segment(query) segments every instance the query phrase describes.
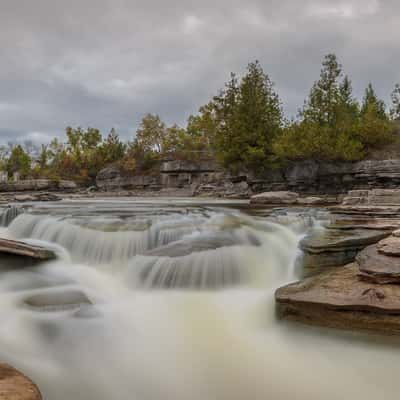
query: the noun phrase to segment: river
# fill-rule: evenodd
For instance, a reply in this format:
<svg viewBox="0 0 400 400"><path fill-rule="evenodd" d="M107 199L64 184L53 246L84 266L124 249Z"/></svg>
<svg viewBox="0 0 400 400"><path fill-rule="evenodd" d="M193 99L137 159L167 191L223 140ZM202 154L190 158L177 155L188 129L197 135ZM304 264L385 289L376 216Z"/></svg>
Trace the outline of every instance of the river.
<svg viewBox="0 0 400 400"><path fill-rule="evenodd" d="M1 236L42 244L55 250L58 258L32 267L8 258L0 259L0 358L21 370L36 382L47 400L164 400L261 399L265 400L398 399L397 374L400 370L400 353L397 340L309 327L275 320L274 291L280 286L296 280L301 273L301 255L298 249L299 240L312 229L323 229L320 222L327 214L315 210L286 212L250 211L243 202L215 201L202 202L189 199L100 199L31 204L24 213L12 215L1 230Z"/></svg>

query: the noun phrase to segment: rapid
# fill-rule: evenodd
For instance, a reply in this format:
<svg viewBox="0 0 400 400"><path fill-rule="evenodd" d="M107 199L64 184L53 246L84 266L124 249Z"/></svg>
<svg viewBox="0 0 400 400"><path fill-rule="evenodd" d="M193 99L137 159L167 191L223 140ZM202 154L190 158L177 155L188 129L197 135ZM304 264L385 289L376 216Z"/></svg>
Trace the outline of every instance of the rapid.
<svg viewBox="0 0 400 400"><path fill-rule="evenodd" d="M315 328L279 321L275 318L274 293L278 287L297 280L301 273L301 253L298 249L299 240L312 229L322 229L320 222L327 215L316 210L306 210L251 213L239 202L216 201L205 203L182 199L105 200L29 204L22 213L11 209L3 210L1 236L42 245L56 251L57 259L28 267L4 257L0 261L0 359L20 369L37 383L46 400L160 400L220 400L250 399L289 400L398 399L397 376L400 371L400 353L398 340Z"/></svg>

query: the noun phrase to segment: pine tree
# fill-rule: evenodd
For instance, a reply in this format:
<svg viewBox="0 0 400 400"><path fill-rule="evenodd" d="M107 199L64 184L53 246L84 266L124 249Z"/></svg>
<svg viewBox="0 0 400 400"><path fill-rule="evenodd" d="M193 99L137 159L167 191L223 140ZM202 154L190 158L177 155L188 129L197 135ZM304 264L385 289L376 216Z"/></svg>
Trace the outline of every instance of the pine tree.
<svg viewBox="0 0 400 400"><path fill-rule="evenodd" d="M236 171L241 169L257 171L267 168L273 155L272 144L275 137L279 134L282 124L283 117L280 102L278 96L273 89L273 85L267 74L266 75L258 61L257 61L248 65L247 72L239 83L233 73L224 91L218 96L214 98L217 119L216 140L216 148L217 156L225 166Z"/></svg>

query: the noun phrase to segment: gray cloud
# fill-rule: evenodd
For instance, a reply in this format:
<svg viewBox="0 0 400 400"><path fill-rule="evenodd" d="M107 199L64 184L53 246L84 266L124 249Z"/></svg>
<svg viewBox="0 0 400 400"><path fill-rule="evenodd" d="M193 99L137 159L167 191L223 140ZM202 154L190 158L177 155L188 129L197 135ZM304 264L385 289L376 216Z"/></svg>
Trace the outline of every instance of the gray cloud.
<svg viewBox="0 0 400 400"><path fill-rule="evenodd" d="M400 15L400 2L392 0L256 0L252 1L224 0L217 1L149 0L145 1L123 0L71 0L67 2L48 0L2 0L0 6L0 141L29 138L40 141L52 136L62 136L66 125L95 126L106 132L114 125L124 138L132 137L141 117L147 112L157 112L169 123L184 123L188 115L194 112L224 85L231 71L242 72L249 61L259 59L275 83L288 114L293 115L302 103L312 83L318 76L322 56L335 51L353 82L356 94L361 97L363 88L372 80L380 95L387 100L395 82L400 81L400 51L398 47Z"/></svg>

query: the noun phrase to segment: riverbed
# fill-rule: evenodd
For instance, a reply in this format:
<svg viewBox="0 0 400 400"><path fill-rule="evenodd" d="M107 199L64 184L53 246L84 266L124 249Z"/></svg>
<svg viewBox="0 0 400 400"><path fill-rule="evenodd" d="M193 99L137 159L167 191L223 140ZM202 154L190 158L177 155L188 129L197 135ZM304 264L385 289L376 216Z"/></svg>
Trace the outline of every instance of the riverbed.
<svg viewBox="0 0 400 400"><path fill-rule="evenodd" d="M1 236L42 245L56 251L57 259L31 266L7 258L0 261L0 359L13 365L33 379L47 400L135 399L140 400L269 399L273 400L352 399L398 399L397 378L400 358L399 343L396 339L306 327L277 320L275 316L274 291L279 287L296 280L302 274L301 254L297 246L306 233L323 228L322 220L329 218L325 210L306 209L254 210L242 201L177 199L83 199L27 204L23 213L13 216L1 230Z"/></svg>

